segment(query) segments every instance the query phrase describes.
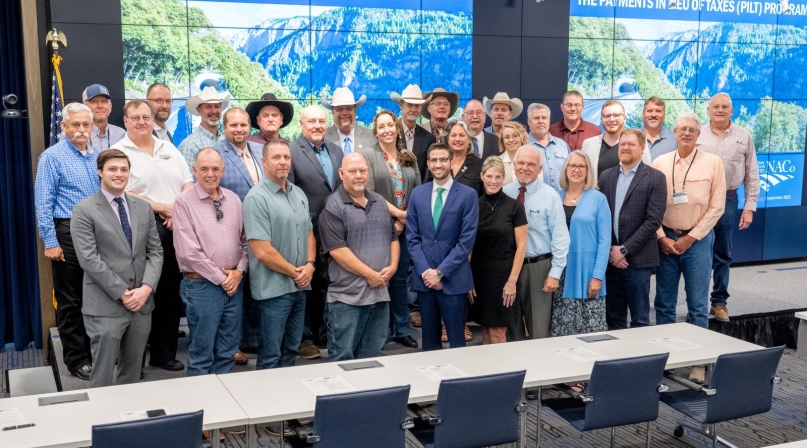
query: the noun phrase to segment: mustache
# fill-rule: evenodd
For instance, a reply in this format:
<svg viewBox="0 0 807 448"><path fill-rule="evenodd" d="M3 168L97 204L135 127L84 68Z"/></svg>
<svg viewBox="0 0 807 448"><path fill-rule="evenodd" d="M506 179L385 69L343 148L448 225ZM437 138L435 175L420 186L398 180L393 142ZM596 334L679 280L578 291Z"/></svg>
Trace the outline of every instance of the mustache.
<svg viewBox="0 0 807 448"><path fill-rule="evenodd" d="M75 138L84 137L89 138L90 136L88 132L84 132L78 131L74 133L73 137Z"/></svg>

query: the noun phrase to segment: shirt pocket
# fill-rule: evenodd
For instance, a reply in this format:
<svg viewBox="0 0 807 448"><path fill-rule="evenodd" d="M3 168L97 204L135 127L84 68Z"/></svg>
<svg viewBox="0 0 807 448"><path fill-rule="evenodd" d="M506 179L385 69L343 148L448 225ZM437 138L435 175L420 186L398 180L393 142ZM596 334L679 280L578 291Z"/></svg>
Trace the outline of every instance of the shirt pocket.
<svg viewBox="0 0 807 448"><path fill-rule="evenodd" d="M687 194L687 199L689 203L705 206L709 204L713 174L706 172L700 173L690 173L686 179L685 190Z"/></svg>

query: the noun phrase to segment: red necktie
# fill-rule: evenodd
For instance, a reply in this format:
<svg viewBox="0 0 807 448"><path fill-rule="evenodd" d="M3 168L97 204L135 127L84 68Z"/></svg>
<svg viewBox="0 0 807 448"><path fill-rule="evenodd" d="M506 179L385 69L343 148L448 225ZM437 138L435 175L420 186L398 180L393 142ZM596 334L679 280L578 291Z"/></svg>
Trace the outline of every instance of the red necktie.
<svg viewBox="0 0 807 448"><path fill-rule="evenodd" d="M519 193L517 197L518 202L519 202L524 205L525 199L526 186L521 186L519 189Z"/></svg>

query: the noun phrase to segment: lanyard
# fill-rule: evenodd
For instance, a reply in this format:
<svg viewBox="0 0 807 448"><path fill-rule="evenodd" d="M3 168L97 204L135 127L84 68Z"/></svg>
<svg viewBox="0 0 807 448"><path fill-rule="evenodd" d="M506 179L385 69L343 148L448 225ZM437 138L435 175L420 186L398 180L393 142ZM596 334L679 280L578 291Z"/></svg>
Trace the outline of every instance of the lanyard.
<svg viewBox="0 0 807 448"><path fill-rule="evenodd" d="M698 150L696 149L691 162L690 163L688 168L685 174L682 186L682 191L685 191L685 187L686 179L696 156ZM674 162L672 172L672 176L673 194L676 194L674 175L676 159L675 161L675 155L676 157L678 153L676 149L674 157Z"/></svg>

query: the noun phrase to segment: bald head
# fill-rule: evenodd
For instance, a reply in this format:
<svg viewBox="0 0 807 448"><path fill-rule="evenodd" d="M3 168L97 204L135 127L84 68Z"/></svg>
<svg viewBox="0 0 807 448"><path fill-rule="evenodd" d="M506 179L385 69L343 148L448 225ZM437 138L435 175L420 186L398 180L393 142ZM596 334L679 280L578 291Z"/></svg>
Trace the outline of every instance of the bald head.
<svg viewBox="0 0 807 448"><path fill-rule="evenodd" d="M365 157L361 153L351 152L343 157L342 164L342 168L354 163L358 164L362 164L366 167L367 166Z"/></svg>
<svg viewBox="0 0 807 448"><path fill-rule="evenodd" d="M323 143L327 125L326 117L327 115L325 109L317 105L312 105L304 108L301 112L300 124L301 124L302 133L306 139L316 146L319 146Z"/></svg>
<svg viewBox="0 0 807 448"><path fill-rule="evenodd" d="M347 155L343 158L342 166L339 170L339 174L345 189L354 200L362 200L365 190L367 181L369 176L369 172L366 160L363 155L354 152Z"/></svg>

